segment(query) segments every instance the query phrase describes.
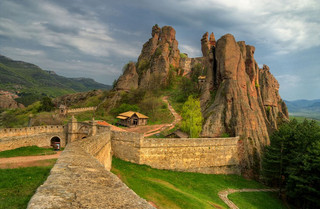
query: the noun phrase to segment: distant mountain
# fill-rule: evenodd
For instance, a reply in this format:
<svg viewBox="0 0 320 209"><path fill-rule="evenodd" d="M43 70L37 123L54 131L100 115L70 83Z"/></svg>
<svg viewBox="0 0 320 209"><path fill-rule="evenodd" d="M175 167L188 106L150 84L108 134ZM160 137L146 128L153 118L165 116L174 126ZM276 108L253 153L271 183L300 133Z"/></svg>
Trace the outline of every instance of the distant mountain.
<svg viewBox="0 0 320 209"><path fill-rule="evenodd" d="M315 119L320 120L320 99L316 99L314 100L301 100L289 101L285 101L286 104L290 115L295 116L300 116Z"/></svg>
<svg viewBox="0 0 320 209"><path fill-rule="evenodd" d="M111 89L111 86L102 84L97 82L92 79L86 78L68 78L58 75L53 71L46 71L33 64L20 61L16 61L1 55L0 56L0 90L5 90L15 92L21 97L15 100L19 102L28 105L43 96L47 96L54 97L77 92L82 92L91 90L96 89L102 89L106 90Z"/></svg>

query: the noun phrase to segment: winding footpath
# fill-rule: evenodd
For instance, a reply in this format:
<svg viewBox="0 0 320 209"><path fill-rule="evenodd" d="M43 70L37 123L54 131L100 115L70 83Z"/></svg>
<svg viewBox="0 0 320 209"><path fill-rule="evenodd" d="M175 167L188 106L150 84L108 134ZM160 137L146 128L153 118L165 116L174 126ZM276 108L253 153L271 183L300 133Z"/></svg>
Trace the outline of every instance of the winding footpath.
<svg viewBox="0 0 320 209"><path fill-rule="evenodd" d="M174 121L170 124L166 124L157 129L151 130L144 134L145 137L153 135L161 132L166 129L169 130L173 129L174 128L176 124L180 122L182 118L181 117L174 109L170 104L168 100L168 96L164 96L162 99L168 106L168 108L171 113L174 117Z"/></svg>
<svg viewBox="0 0 320 209"><path fill-rule="evenodd" d="M237 192L274 192L279 191L276 189L229 189L221 191L218 194L221 200L222 200L232 209L239 209L229 198L228 200L228 195Z"/></svg>

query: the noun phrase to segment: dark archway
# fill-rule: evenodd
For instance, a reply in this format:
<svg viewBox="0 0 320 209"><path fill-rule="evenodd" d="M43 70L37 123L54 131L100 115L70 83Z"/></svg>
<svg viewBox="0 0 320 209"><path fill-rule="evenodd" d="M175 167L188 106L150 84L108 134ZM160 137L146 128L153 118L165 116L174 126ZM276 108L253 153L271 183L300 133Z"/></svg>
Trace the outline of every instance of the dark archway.
<svg viewBox="0 0 320 209"><path fill-rule="evenodd" d="M61 142L60 138L56 136L52 138L51 139L51 146L56 142Z"/></svg>

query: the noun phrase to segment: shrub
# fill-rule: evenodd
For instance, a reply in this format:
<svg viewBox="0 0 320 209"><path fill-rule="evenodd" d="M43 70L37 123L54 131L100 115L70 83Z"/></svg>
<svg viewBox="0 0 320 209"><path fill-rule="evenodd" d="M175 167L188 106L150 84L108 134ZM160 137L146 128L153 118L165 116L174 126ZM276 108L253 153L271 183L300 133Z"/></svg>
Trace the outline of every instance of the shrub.
<svg viewBox="0 0 320 209"><path fill-rule="evenodd" d="M113 108L110 112L112 114L117 115L124 112L131 111L136 111L136 112L140 111L139 107L137 105L133 105L124 103L122 104L118 107L117 108Z"/></svg>
<svg viewBox="0 0 320 209"><path fill-rule="evenodd" d="M188 58L187 54L183 53L180 53L180 58Z"/></svg>
<svg viewBox="0 0 320 209"><path fill-rule="evenodd" d="M162 49L161 51L160 47L158 47L155 52L154 55L157 57L161 55L162 53Z"/></svg>
<svg viewBox="0 0 320 209"><path fill-rule="evenodd" d="M147 60L143 59L139 61L138 64L137 69L138 67L139 72L142 72L147 70L150 66L150 62Z"/></svg>
<svg viewBox="0 0 320 209"><path fill-rule="evenodd" d="M43 97L41 100L41 104L38 110L38 112L44 111L48 112L52 111L55 107L53 103L51 98L47 97Z"/></svg>
<svg viewBox="0 0 320 209"><path fill-rule="evenodd" d="M231 136L227 133L225 133L221 134L222 139L223 138L227 138Z"/></svg>

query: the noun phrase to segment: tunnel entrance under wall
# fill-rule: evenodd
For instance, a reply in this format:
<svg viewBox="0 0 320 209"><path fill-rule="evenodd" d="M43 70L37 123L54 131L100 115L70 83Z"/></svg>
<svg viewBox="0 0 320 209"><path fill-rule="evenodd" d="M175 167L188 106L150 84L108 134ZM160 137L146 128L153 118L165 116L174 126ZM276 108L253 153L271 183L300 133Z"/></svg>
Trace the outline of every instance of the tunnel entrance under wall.
<svg viewBox="0 0 320 209"><path fill-rule="evenodd" d="M54 146L52 145L57 142L61 143L61 141L59 137L55 136L56 137L52 137L50 141L50 146Z"/></svg>

